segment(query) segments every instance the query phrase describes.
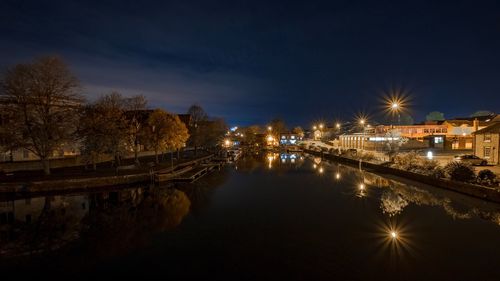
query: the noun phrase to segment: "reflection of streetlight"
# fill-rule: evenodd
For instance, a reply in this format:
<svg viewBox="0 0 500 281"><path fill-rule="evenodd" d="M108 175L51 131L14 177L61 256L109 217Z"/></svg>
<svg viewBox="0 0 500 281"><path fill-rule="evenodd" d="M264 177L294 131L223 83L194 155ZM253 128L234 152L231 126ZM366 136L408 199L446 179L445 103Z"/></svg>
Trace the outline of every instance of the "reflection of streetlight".
<svg viewBox="0 0 500 281"><path fill-rule="evenodd" d="M229 139L226 139L224 142L225 146L228 147L230 146L231 142Z"/></svg>
<svg viewBox="0 0 500 281"><path fill-rule="evenodd" d="M335 175L335 179L338 180L339 180L341 176L340 173L337 172Z"/></svg>
<svg viewBox="0 0 500 281"><path fill-rule="evenodd" d="M323 171L323 167L320 167L319 169L319 173L323 173L324 169Z"/></svg>

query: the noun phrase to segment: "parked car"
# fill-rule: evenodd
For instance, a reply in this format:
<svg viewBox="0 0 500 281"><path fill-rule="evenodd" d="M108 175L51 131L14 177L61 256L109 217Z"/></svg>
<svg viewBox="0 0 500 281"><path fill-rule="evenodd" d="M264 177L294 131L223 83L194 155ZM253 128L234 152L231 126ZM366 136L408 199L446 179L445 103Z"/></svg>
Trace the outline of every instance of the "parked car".
<svg viewBox="0 0 500 281"><path fill-rule="evenodd" d="M459 162L472 164L470 165L479 165L483 166L487 165L487 160L486 160L474 155L464 154L460 155L458 155L454 156L454 161Z"/></svg>

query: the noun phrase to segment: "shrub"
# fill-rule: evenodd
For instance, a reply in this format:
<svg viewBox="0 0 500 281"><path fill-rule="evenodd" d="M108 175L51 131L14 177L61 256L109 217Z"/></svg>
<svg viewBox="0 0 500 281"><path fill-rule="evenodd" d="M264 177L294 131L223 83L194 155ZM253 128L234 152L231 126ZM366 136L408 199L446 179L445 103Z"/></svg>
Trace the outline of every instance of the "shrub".
<svg viewBox="0 0 500 281"><path fill-rule="evenodd" d="M457 181L467 182L471 182L475 180L475 176L474 169L471 165L465 163L455 162L449 162L444 168L446 175L451 179Z"/></svg>
<svg viewBox="0 0 500 281"><path fill-rule="evenodd" d="M478 174L477 179L477 183L482 185L491 186L497 186L498 184L497 176L495 173L488 169L484 169L486 170L481 170Z"/></svg>
<svg viewBox="0 0 500 281"><path fill-rule="evenodd" d="M393 167L399 169L411 171L419 167L419 157L417 153L415 152L410 152L406 153L403 153L399 154L394 157L394 163Z"/></svg>
<svg viewBox="0 0 500 281"><path fill-rule="evenodd" d="M372 161L376 159L376 157L374 153L370 152L364 152L358 155L359 159L363 160L364 161Z"/></svg>
<svg viewBox="0 0 500 281"><path fill-rule="evenodd" d="M484 169L486 170L481 170L478 174L478 179L484 180L488 180L492 181L496 180L497 176L495 173L488 169Z"/></svg>

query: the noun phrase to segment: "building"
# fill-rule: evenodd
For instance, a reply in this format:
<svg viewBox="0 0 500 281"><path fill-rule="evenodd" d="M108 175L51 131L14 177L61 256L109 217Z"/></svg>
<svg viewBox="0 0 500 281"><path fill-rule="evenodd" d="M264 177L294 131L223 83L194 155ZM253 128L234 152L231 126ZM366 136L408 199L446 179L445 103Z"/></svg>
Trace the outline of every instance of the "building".
<svg viewBox="0 0 500 281"><path fill-rule="evenodd" d="M500 122L496 122L496 123L473 133L474 139L474 155L486 159L488 163L497 165L499 163L500 151L499 153L500 141Z"/></svg>
<svg viewBox="0 0 500 281"><path fill-rule="evenodd" d="M280 141L279 141L281 146L297 145L298 143L299 140L300 142L303 138L299 134L291 133L281 133L280 136Z"/></svg>
<svg viewBox="0 0 500 281"><path fill-rule="evenodd" d="M373 133L369 134L357 133L352 134L344 134L339 137L339 144L342 149L359 149L379 151L383 151L387 149L387 144L394 142L396 143L401 141L402 137L396 135L392 136L388 135L378 135ZM437 136L430 139L426 138L422 141L414 139L408 139L401 143L401 149L422 149L432 147L438 147L439 144L435 144Z"/></svg>
<svg viewBox="0 0 500 281"><path fill-rule="evenodd" d="M456 149L465 150L472 150L473 146L474 138L473 133L477 131L487 127L495 123L500 122L500 115L496 114L489 115L473 117L460 117L444 121L443 124L447 126L447 132L446 136L445 149L450 150L458 150Z"/></svg>
<svg viewBox="0 0 500 281"><path fill-rule="evenodd" d="M376 126L375 131L378 137L386 135L393 130L396 130L399 135L412 141L418 141L427 143L428 147L439 148L446 150L472 150L474 138L473 133L495 123L500 122L500 115L494 114L474 117L460 117L443 121L428 121L422 124L406 125L384 125Z"/></svg>

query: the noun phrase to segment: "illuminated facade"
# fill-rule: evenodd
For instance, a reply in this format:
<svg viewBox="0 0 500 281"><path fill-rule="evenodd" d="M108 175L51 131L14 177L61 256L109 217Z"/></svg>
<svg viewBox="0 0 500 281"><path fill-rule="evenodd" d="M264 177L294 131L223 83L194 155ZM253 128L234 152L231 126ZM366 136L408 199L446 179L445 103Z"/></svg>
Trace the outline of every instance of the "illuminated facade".
<svg viewBox="0 0 500 281"><path fill-rule="evenodd" d="M297 145L298 143L298 142L302 140L302 138L299 134L289 133L281 133L279 142L281 146Z"/></svg>
<svg viewBox="0 0 500 281"><path fill-rule="evenodd" d="M496 123L474 133L474 155L485 159L491 164L499 164L500 152L499 153L500 143L500 123Z"/></svg>

